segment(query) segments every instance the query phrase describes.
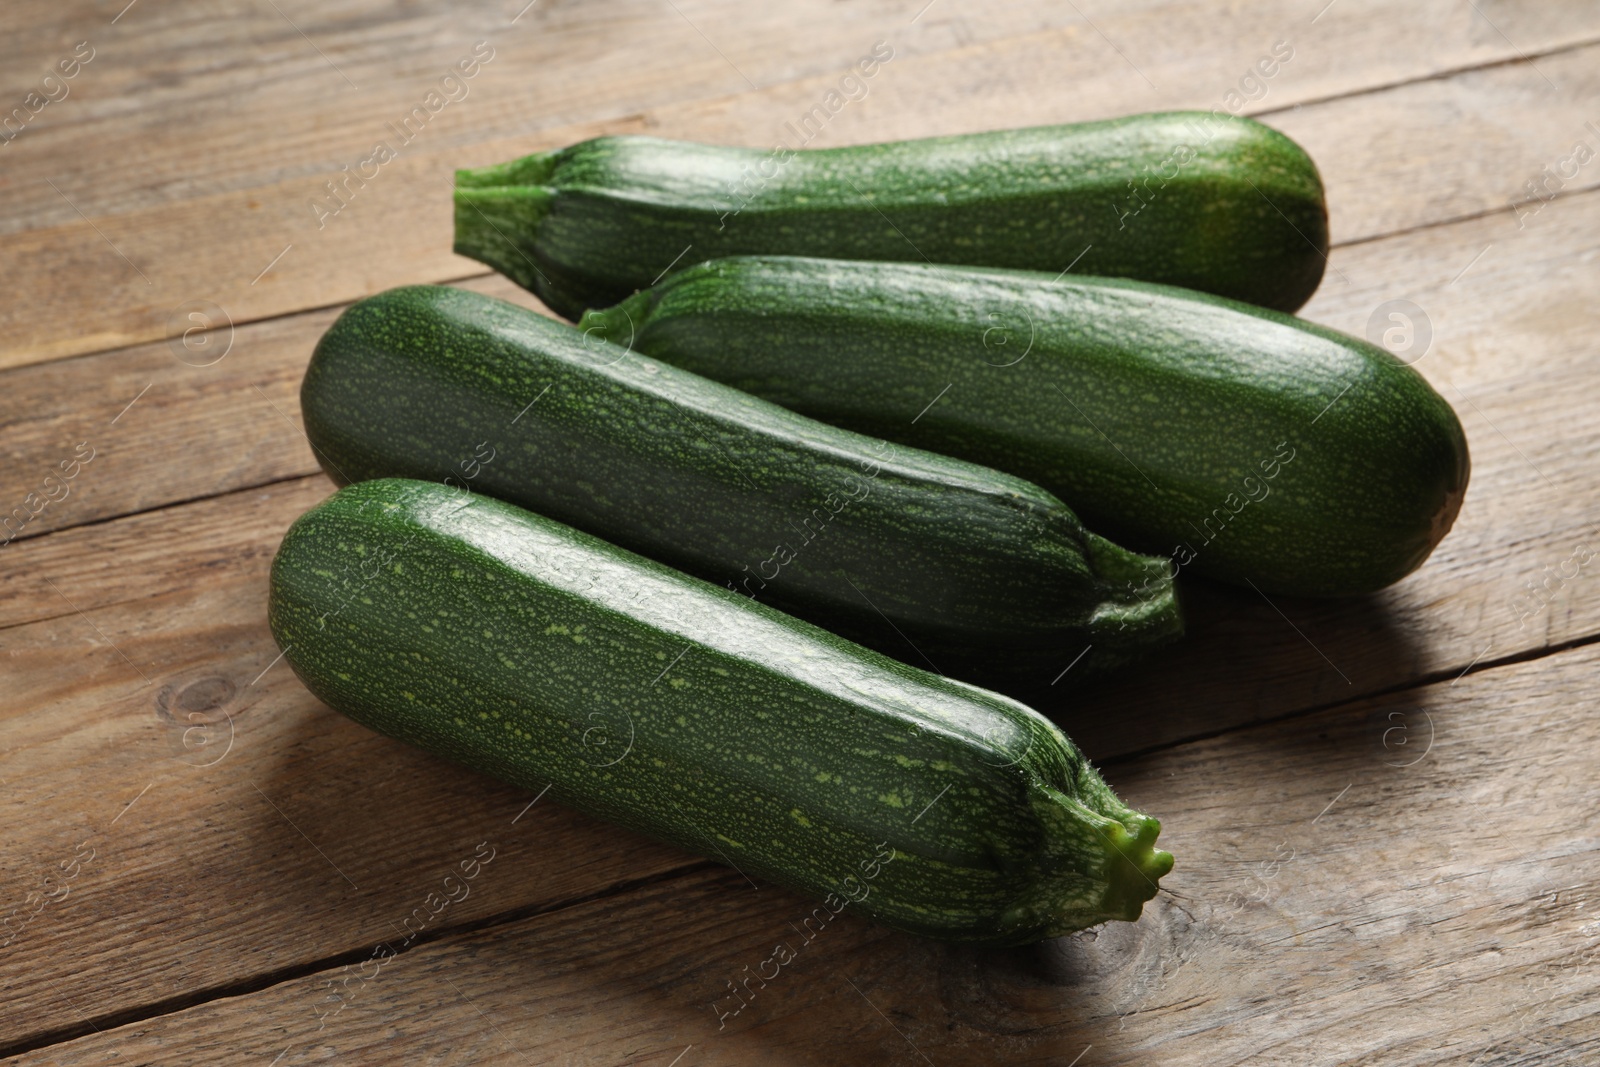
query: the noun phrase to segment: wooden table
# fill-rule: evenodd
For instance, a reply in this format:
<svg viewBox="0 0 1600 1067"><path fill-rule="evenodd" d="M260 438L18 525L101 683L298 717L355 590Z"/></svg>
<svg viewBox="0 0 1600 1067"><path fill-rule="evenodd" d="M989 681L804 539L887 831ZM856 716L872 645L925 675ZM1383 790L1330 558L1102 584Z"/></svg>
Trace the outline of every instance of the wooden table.
<svg viewBox="0 0 1600 1067"><path fill-rule="evenodd" d="M1600 7L1582 0L1312 0L1016 2L633 0L381 4L374 0L8 0L0 43L0 109L25 108L0 139L0 505L28 518L0 555L0 918L0 1055L24 1064L236 1063L783 1064L1543 1065L1600 1063L1600 806L1595 508L1600 454L1594 309L1600 266ZM444 282L534 303L451 250L450 172L611 131L773 145L881 41L894 57L822 127L813 144L838 144L1196 106L1256 114L1306 145L1327 178L1336 250L1306 317L1360 335L1385 326L1460 414L1472 446L1474 478L1455 530L1420 572L1365 601L1302 603L1198 584L1186 588L1192 636L1146 670L1048 707L1134 806L1159 815L1179 863L1142 919L1015 951L950 949L843 916L731 1018L729 992L809 908L801 899L374 736L318 704L280 662L264 616L267 564L286 525L330 491L300 432L296 388L314 341L347 302L397 283ZM493 55L402 143L396 126L475 48ZM382 140L398 151L373 177L328 195ZM467 865L471 893L444 904L444 878Z"/></svg>

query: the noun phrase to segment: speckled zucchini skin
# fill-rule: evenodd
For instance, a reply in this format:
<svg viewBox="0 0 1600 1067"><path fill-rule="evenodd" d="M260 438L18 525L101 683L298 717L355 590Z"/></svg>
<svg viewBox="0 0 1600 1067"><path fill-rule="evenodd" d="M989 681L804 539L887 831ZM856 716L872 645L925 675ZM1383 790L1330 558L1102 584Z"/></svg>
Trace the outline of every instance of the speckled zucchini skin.
<svg viewBox="0 0 1600 1067"><path fill-rule="evenodd" d="M904 660L993 686L1048 680L1089 647L1073 676L1111 669L1180 634L1182 621L1164 561L1129 553L1086 530L1060 500L1014 476L828 426L509 303L460 289L424 286L390 290L350 307L320 340L303 380L301 401L307 435L330 475L340 482L390 476L445 480L499 497L808 619Z"/></svg>
<svg viewBox="0 0 1600 1067"><path fill-rule="evenodd" d="M1470 475L1466 442L1456 414L1419 373L1376 346L1290 316L1209 295L1138 282L980 269L743 256L689 267L616 307L584 317L584 328L826 422L1010 471L1056 493L1095 530L1139 551L1169 554L1182 569L1276 593L1315 596L1363 594L1393 583L1417 567L1451 528Z"/></svg>
<svg viewBox="0 0 1600 1067"><path fill-rule="evenodd" d="M1136 919L1172 859L1152 846L1160 824L1123 806L1070 741L1048 721L1019 702L901 664L782 613L503 502L433 483L384 478L347 487L294 522L273 561L269 614L272 631L298 677L326 704L373 729L531 790L548 787L561 802L804 893L850 899L852 907L884 923L930 937L997 944L1024 943L1112 919Z"/></svg>
<svg viewBox="0 0 1600 1067"><path fill-rule="evenodd" d="M1289 138L1258 122L1200 112L1170 112L1079 124L1018 129L842 148L774 152L627 136L603 137L491 167L457 172L455 250L503 272L570 319L586 308L611 305L673 268L718 256L753 253L965 264L1134 278L1189 287L1284 310L1295 310L1315 291L1325 268L1328 239L1326 206L1319 173L1307 154Z"/></svg>

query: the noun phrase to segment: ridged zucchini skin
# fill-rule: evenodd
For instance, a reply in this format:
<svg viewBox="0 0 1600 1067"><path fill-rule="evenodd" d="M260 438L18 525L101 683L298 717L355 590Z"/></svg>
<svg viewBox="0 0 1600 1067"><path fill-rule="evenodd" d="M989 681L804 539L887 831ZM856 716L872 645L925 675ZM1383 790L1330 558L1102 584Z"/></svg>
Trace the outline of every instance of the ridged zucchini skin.
<svg viewBox="0 0 1600 1067"><path fill-rule="evenodd" d="M393 289L352 305L321 338L302 382L301 403L307 436L330 475L342 482L389 476L444 480L488 493L776 606L910 662L1003 688L1056 674L1088 646L1073 676L1110 670L1181 634L1182 622L1165 561L1129 553L1088 531L1058 499L1020 478L822 424L509 303L448 286Z"/></svg>
<svg viewBox="0 0 1600 1067"><path fill-rule="evenodd" d="M1315 165L1297 143L1259 122L1201 112L1166 112L1077 124L1026 128L841 148L766 151L629 136L608 136L456 175L455 249L509 276L567 318L621 300L671 269L715 256L766 254L964 264L1135 278L1190 287L1292 312L1314 292L1325 269L1328 235L1324 190Z"/></svg>
<svg viewBox="0 0 1600 1067"><path fill-rule="evenodd" d="M370 728L531 790L547 786L560 802L809 895L860 894L857 909L888 925L934 938L995 944L1025 943L1112 919L1135 919L1173 860L1153 846L1160 824L1122 805L1070 741L1038 713L1010 699L901 664L773 609L498 500L434 483L386 478L347 486L294 522L271 565L269 621L286 660L309 689L329 706Z"/></svg>
<svg viewBox="0 0 1600 1067"><path fill-rule="evenodd" d="M777 257L740 257L691 266L614 308L584 316L585 329L827 422L1010 471L1056 493L1092 528L1138 551L1169 554L1177 567L1275 594L1333 596L1369 593L1395 582L1421 564L1455 521L1471 469L1465 438L1454 411L1417 371L1374 345L1280 313L1192 291L1130 281L993 270Z"/></svg>

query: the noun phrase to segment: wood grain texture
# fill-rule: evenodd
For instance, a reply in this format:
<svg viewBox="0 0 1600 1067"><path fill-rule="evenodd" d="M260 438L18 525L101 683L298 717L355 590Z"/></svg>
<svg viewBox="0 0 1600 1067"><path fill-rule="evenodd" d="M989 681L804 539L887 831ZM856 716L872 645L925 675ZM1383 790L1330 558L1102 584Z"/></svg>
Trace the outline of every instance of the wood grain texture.
<svg viewBox="0 0 1600 1067"><path fill-rule="evenodd" d="M1011 951L943 947L876 928L848 913L803 930L809 903L722 870L691 874L626 895L457 937L408 952L370 978L334 969L46 1049L17 1062L73 1064L119 1060L177 1065L249 1060L295 1066L350 1055L374 1063L401 1047L413 1063L808 1064L1149 1064L1206 1067L1588 1062L1600 1047L1600 1024L1585 1001L1600 993L1600 811L1589 784L1600 719L1590 680L1600 665L1600 649L1587 648L1285 723L1184 746L1125 769L1115 783L1133 803L1169 815L1164 833L1180 859L1145 918ZM349 993L348 1008L320 1030L308 1011L332 982ZM789 965L761 967L781 942L795 954Z"/></svg>
<svg viewBox="0 0 1600 1067"><path fill-rule="evenodd" d="M340 163L352 164L481 41L494 53L425 127L415 146L440 153L482 140L625 116L644 108L744 92L757 85L794 81L849 67L886 28L911 16L889 0L843 5L805 0L769 10L690 0L674 6L645 0L613 0L584 4L495 0L450 4L381 4L366 0L268 5L239 0L212 0L207 4L136 6L114 27L98 5L74 4L65 16L43 10L13 12L18 21L52 29L49 35L9 37L0 47L0 99L22 98L38 75L81 38L97 48L66 99L48 106L7 150L15 212L0 225L6 232L79 221L72 207L46 183L47 178L92 215L101 217L304 177L331 178ZM1031 31L1049 23L1049 6L1036 2L1008 5L977 26L986 40ZM923 32L916 39L921 51L951 48L949 35Z"/></svg>
<svg viewBox="0 0 1600 1067"><path fill-rule="evenodd" d="M443 762L387 741L322 707L280 661L265 620L266 576L277 531L330 486L320 478L282 486L81 530L21 546L44 556L24 572L47 585L20 595L53 596L53 618L0 630L8 699L0 709L0 818L10 829L0 843L0 1049L123 1011L196 996L345 954L364 957L377 946L522 909L547 908L695 864L694 858L542 803L517 819L534 795L449 768ZM442 881L485 840L499 854L466 893ZM461 898L401 930L407 916L434 890ZM174 559L190 559L196 569L180 577L170 572Z"/></svg>
<svg viewBox="0 0 1600 1067"><path fill-rule="evenodd" d="M1317 7L1277 0L1233 4L1224 14L1200 2L1050 4L1033 0L981 7L945 0L929 7L889 0L842 4L805 0L768 11L705 0L668 5L641 0L533 4L512 0L398 7L361 0L270 6L235 0L136 7L112 25L121 5L29 1L9 8L18 30L0 43L0 99L21 99L51 65L85 39L97 50L64 99L47 107L6 149L8 209L0 233L79 221L72 207L44 182L50 178L95 218L305 176L326 177L428 91L449 64L486 39L496 56L427 134L426 148L438 151L636 114L746 96L756 86L772 99L813 102L795 82L840 74L877 40L893 36L897 60L930 57L947 66L1049 51L1093 62L1050 71L990 70L1010 78L1055 79L1052 93L1028 93L1030 111L1222 105L1225 92L1237 90L1253 112L1557 49L1600 37L1600 18L1584 3L1487 5L1481 15L1459 0L1430 0L1398 10L1391 5L1345 0L1316 19ZM1293 44L1295 56L1259 90L1236 85L1277 39ZM971 105L941 120L972 123ZM1026 87L1017 83L994 87L1007 94Z"/></svg>
<svg viewBox="0 0 1600 1067"><path fill-rule="evenodd" d="M1417 324L1432 335L1427 346L1419 329L1408 356L1467 417L1471 401L1511 387L1511 382L1594 369L1593 321L1590 303L1581 293L1600 280L1600 198L1589 192L1555 198L1520 227L1508 209L1458 223L1339 249L1333 257L1336 267L1301 315L1361 337L1376 326L1390 325L1377 312L1392 299L1415 303Z"/></svg>
<svg viewBox="0 0 1600 1067"><path fill-rule="evenodd" d="M0 470L0 522L32 492L39 495L0 535L20 541L51 531L310 473L319 469L300 425L299 385L315 343L342 307L210 331L125 349L9 371ZM538 300L498 276L487 275L464 283L469 288L535 308ZM95 451L50 501L43 480L64 461L77 456L80 442Z"/></svg>
<svg viewBox="0 0 1600 1067"><path fill-rule="evenodd" d="M18 214L50 221L0 238L0 287L13 296L0 311L0 366L14 366L169 337L183 328L185 305L205 301L237 324L352 299L398 283L460 279L480 270L451 252L449 186L453 171L608 132L646 132L716 141L770 143L837 84L846 63L839 57L833 70L705 101L674 102L580 124L507 137L494 116L547 111L540 98L521 95L522 79L486 67L457 112L441 110L438 123L484 123L475 134L447 143L419 137L348 196L348 205L328 219L310 209L328 181L372 153L372 140L411 105L408 94L363 108L337 98L345 83L319 68L311 101L271 113L271 123L217 140L224 158L257 155L254 143L283 144L282 129L314 129L356 111L366 117L345 139L291 145L288 164L278 149L253 179L170 179L189 195L121 196L127 178L92 185L107 205L75 193L71 178L86 153L44 138L52 112L42 111L32 150L27 130L3 151L46 155L38 170L59 188L19 180ZM1242 7L1233 19L1218 19L1209 4L1159 4L1074 18L1053 27L1030 5L1009 27L1018 35L990 41L970 29L988 20L969 10L947 11L950 41L906 12L845 27L835 58L883 39L906 43L907 54L884 67L860 102L842 110L816 144L891 139L990 127L999 113L1011 124L1081 120L1158 107L1221 107L1278 39L1296 40L1296 55L1242 109L1290 106L1301 100L1436 74L1462 64L1498 62L1600 36L1600 15L1582 2L1496 12L1498 32L1480 22L1480 8L1447 0L1397 10L1348 2L1312 23L1300 4L1283 0ZM571 85L586 85L640 65L632 56L590 47L551 60ZM162 131L190 126L159 112L132 160L180 158L186 175L206 159ZM170 168L115 157L118 175ZM456 53L441 49L433 60L452 63ZM426 92L427 79L414 71L414 88ZM39 209L46 195L67 202ZM1164 71L1159 85L1144 69Z"/></svg>
<svg viewBox="0 0 1600 1067"><path fill-rule="evenodd" d="M1363 96L1359 106L1310 106L1270 112L1262 117L1303 145L1318 164L1328 190L1330 213L1331 238L1335 245L1367 240L1443 220L1503 211L1508 224L1519 231L1540 224L1546 198L1600 187L1600 46L1589 45L1517 64L1495 66L1448 77L1415 82ZM1573 151L1581 143L1595 158L1584 164L1585 153Z"/></svg>
<svg viewBox="0 0 1600 1067"><path fill-rule="evenodd" d="M1599 149L1600 8L1572 0L1319 1L1005 3L804 0L770 10L718 0L542 0L511 25L524 1L383 4L17 0L0 37L0 93L17 104L49 65L87 38L97 56L0 156L0 519L87 446L94 456L0 548L0 942L0 1050L25 1063L629 1063L976 1063L1484 1067L1600 1060L1600 822L1592 786L1600 601L1594 594L1597 478L1592 295L1600 282L1600 161L1551 186L1578 141ZM448 280L537 307L533 298L449 252L449 172L609 131L767 144L878 38L894 41L897 57L814 141L835 144L1225 103L1228 92L1309 147L1326 176L1338 249L1307 317L1362 336L1410 317L1418 367L1459 410L1473 449L1473 483L1456 529L1422 571L1372 599L1300 603L1187 582L1190 639L1138 673L1091 689L1045 688L1039 702L1090 750L1129 802L1160 817L1179 864L1142 921L1000 954L945 948L841 916L801 945L810 903L510 789L360 730L314 701L279 661L264 620L266 569L284 527L329 490L298 428L298 383L313 344L345 302L392 284ZM319 230L308 201L473 43L491 37L497 56L392 164ZM735 1016L729 982L747 979L785 938L801 952ZM438 909L446 882L485 840L497 850L461 899ZM1243 77L1281 39L1295 57L1253 84ZM1514 208L1532 178L1553 195Z"/></svg>

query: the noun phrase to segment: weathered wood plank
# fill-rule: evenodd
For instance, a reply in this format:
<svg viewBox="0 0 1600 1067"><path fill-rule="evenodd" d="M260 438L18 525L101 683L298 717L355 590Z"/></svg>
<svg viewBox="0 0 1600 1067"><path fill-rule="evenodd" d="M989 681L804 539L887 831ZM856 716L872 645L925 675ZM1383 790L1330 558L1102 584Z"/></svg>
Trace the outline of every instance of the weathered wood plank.
<svg viewBox="0 0 1600 1067"><path fill-rule="evenodd" d="M441 941L410 951L371 976L335 969L44 1049L17 1062L74 1064L119 1058L167 1065L211 1063L223 1056L290 1067L356 1053L449 1063L834 1064L842 1062L1132 1065L1137 1064L1433 1067L1445 1064L1588 1062L1600 1046L1600 1023L1587 1005L1599 991L1600 812L1589 784L1600 719L1591 683L1600 650L1591 646L1291 722L1251 729L1161 753L1113 776L1129 800L1162 816L1178 863L1145 918L1014 951L950 948L877 929L849 914L801 930L809 903L725 871L701 872L614 898ZM318 1031L313 1008L332 983L348 995L347 1008ZM279 892L325 892L285 874ZM782 943L794 954L783 966L767 962Z"/></svg>
<svg viewBox="0 0 1600 1067"><path fill-rule="evenodd" d="M95 218L267 185L297 176L334 177L339 163L356 164L463 58L479 58L476 73L442 89L448 101L418 135L415 147L439 152L485 139L622 116L652 107L749 91L745 76L764 86L846 69L886 31L915 13L893 0L870 0L845 6L811 0L770 8L743 7L720 0L686 0L675 7L649 0L608 0L580 5L479 0L442 7L347 0L310 5L298 0L272 6L241 0L213 0L206 10L174 5L138 5L113 26L103 3L13 5L13 22L30 29L0 43L0 100L19 103L52 65L85 40L94 56L66 84L67 96L46 106L6 145L9 200L0 233L79 221L73 208L47 179ZM1052 21L1049 5L1035 0L1007 5L970 28L985 40L1036 30ZM905 42L909 51L946 50L958 43L930 22Z"/></svg>
<svg viewBox="0 0 1600 1067"><path fill-rule="evenodd" d="M201 368L219 349L153 343L5 374L0 509L23 501L83 440L98 450L23 532L0 552L0 643L11 698L0 711L0 920L0 1049L115 1018L171 1013L25 1056L25 1061L309 1062L342 1052L445 1062L899 1062L1415 1064L1588 1061L1596 1056L1596 821L1591 786L1593 647L1481 670L1600 633L1581 551L1593 531L1591 303L1600 217L1590 166L1562 188L1566 198L1516 218L1504 201L1586 135L1599 13L1584 4L1283 2L964 6L941 0L896 40L896 62L817 139L820 144L1092 117L1151 107L1215 105L1280 38L1296 53L1250 105L1312 148L1330 182L1336 236L1353 241L1489 210L1494 216L1343 248L1308 315L1360 334L1388 300L1415 302L1434 334L1420 367L1461 411L1474 447L1475 482L1456 532L1424 571L1368 603L1266 605L1211 586L1190 588L1192 639L1139 677L1062 700L1061 719L1098 756L1112 756L1439 675L1439 685L1178 747L1111 769L1129 799L1163 817L1180 865L1146 921L1022 953L938 949L843 917L720 1032L713 1004L807 913L803 902L542 803L515 820L530 798L368 735L314 703L279 663L262 619L265 566L287 521L328 491L293 423L304 360L336 303L394 283L458 278L479 268L448 254L448 170L614 129L760 143L818 99L859 46L914 15L882 0L767 12L708 2L536 5L461 102L321 231L309 227L308 197L472 40L479 13L506 20L522 5L281 5L308 37L264 5L141 5L107 30L122 1L69 7L22 0L0 47L0 89L29 90L31 71L85 36L106 48L5 155L0 366L167 336L178 301L212 301L240 323L227 359ZM470 887L379 980L304 969L367 957L485 839L501 849ZM1563 48L1568 52L1324 103L1310 101ZM673 880L535 918L526 915L652 874ZM365 88L349 89L317 47ZM470 285L513 296L498 278Z"/></svg>
<svg viewBox="0 0 1600 1067"><path fill-rule="evenodd" d="M347 206L329 219L309 210L338 164L370 153L367 134L337 150L325 142L307 146L298 172L276 171L242 187L198 180L183 197L150 196L105 211L90 198L70 211L53 204L50 224L0 237L0 282L12 297L0 312L0 366L12 366L169 337L188 302L208 301L240 323L348 300L397 283L458 279L479 270L450 252L451 215L447 187L454 167L486 163L605 132L652 132L719 141L770 142L836 85L840 72L804 77L721 99L670 104L627 115L489 140L490 115L539 112L513 81L491 82L486 71L472 112L487 125L462 143L409 145L371 181L351 188ZM959 47L908 53L882 69L864 99L843 109L816 143L886 139L991 127L997 113L1018 124L1093 118L1156 107L1224 106L1278 39L1295 40L1296 56L1239 107L1282 107L1324 93L1357 91L1378 81L1429 76L1458 62L1493 62L1594 37L1600 17L1586 5L1516 12L1516 44L1486 29L1477 6L1444 0L1372 16L1352 2L1312 23L1298 2L1264 0L1230 22L1200 4L1135 9L985 43L950 21ZM570 83L603 80L632 57L582 52L560 66ZM871 35L892 40L934 35L903 17ZM187 174L195 165L191 142L141 150L181 154ZM1121 39L1162 76L1159 87L1115 40ZM338 107L336 96L317 99L308 113L317 117ZM77 157L59 155L51 169L71 173ZM1439 46L1418 50L1406 26ZM380 133L392 107L372 121ZM328 81L327 71L315 70L317 87ZM196 239L227 232L227 242ZM21 136L8 150L27 150ZM46 195L32 184L28 198Z"/></svg>
<svg viewBox="0 0 1600 1067"><path fill-rule="evenodd" d="M212 331L139 347L5 371L6 410L0 447L0 524L0 540L30 538L48 531L311 473L319 468L300 427L299 384L316 341L342 310L336 308ZM498 276L486 275L464 285L533 308L537 300ZM86 456L67 479L59 464Z"/></svg>
<svg viewBox="0 0 1600 1067"><path fill-rule="evenodd" d="M1414 362L1468 418L1471 412L1459 389L1478 402L1485 390L1510 387L1513 381L1593 369L1593 315L1586 296L1600 279L1600 203L1591 192L1555 199L1519 225L1509 209L1465 222L1339 249L1331 259L1336 268L1302 312L1305 317L1359 336L1382 338L1382 329L1393 325L1403 330L1395 338ZM1384 308L1394 300L1409 301L1414 307ZM1402 314L1402 319L1388 319L1389 311ZM1406 335L1407 317L1414 329Z"/></svg>
<svg viewBox="0 0 1600 1067"><path fill-rule="evenodd" d="M496 55L427 136L433 150L625 115L709 96L721 98L782 84L843 70L872 42L893 35L898 59L991 48L1039 34L1093 62L1089 70L1057 70L1057 89L1031 107L1099 106L1077 98L1075 82L1094 83L1110 69L1135 84L1119 87L1129 106L1195 104L1197 93L1252 109L1283 106L1554 49L1600 37L1600 18L1583 3L1501 6L1490 14L1506 39L1462 0L1436 0L1403 8L1350 1L1326 12L1284 0L1253 0L1220 14L1204 3L1082 4L1077 9L1030 0L987 5L981 11L945 0L916 16L920 5L884 0L842 6L811 0L769 10L703 0L668 6L641 0L606 0L577 7L506 0L396 9L364 0L273 8L240 0L215 0L205 12L167 5L133 8L114 25L104 4L31 2L13 5L16 28L0 45L0 99L21 101L48 69L86 39L95 56L66 82L67 94L32 118L8 147L11 206L0 232L78 221L76 213L43 179L52 179L95 218L330 170L426 94L449 64L486 40ZM1295 56L1258 87L1244 75L1279 40L1289 41ZM1422 50L1399 41L1424 34L1432 46ZM284 115L316 116L316 122L284 123ZM573 77L576 68L604 75Z"/></svg>
<svg viewBox="0 0 1600 1067"><path fill-rule="evenodd" d="M1592 104L1600 95L1600 47L1588 46L1522 63L1497 66L1363 95L1357 108L1341 102L1273 111L1262 118L1302 144L1318 163L1329 193L1331 238L1336 244L1366 240L1443 220L1500 210L1514 229L1538 226L1545 199L1600 186L1600 111ZM1335 275L1326 280L1322 291L1337 290L1343 281Z"/></svg>
<svg viewBox="0 0 1600 1067"><path fill-rule="evenodd" d="M1488 395L1463 413L1476 451L1474 482L1456 529L1419 573L1376 597L1343 601L1264 601L1254 594L1196 582L1184 586L1190 631L1185 641L1141 668L1085 693L1062 685L1023 695L1056 718L1097 756L1115 755L1364 694L1582 639L1600 631L1600 602L1588 595L1594 530L1595 475L1583 457L1600 442L1600 423L1571 404L1591 387L1589 375L1569 375L1546 382L1521 382L1515 392ZM332 488L324 478L311 477L9 545L12 565L0 585L0 615L13 625L160 595L202 574L224 577L269 560L283 527ZM1561 440L1549 439L1543 429L1556 421L1568 427Z"/></svg>
<svg viewBox="0 0 1600 1067"><path fill-rule="evenodd" d="M319 705L280 661L265 620L266 578L273 535L318 487L302 483L267 491L273 521L255 521L244 544L225 520L255 515L257 493L228 497L232 515L213 501L126 522L166 519L175 526L125 544L106 526L72 531L88 551L127 550L104 608L104 563L55 558L31 573L65 613L0 632L7 697L0 709L0 817L8 828L0 853L0 1048L97 1017L220 988L323 960L519 909L548 907L694 864L693 858L542 803L523 813L533 795L445 767L443 762L386 741ZM491 867L467 887L442 881L485 842L496 854ZM432 900L410 929L400 927L431 890L454 897L447 906ZM178 559L195 561L186 575L171 572Z"/></svg>
<svg viewBox="0 0 1600 1067"><path fill-rule="evenodd" d="M278 547L275 532L334 491L332 481L317 473L189 503L168 506L110 521L75 528L50 537L8 546L9 564L0 572L0 632L30 623L170 594L190 583L202 583L215 576L225 581L262 570Z"/></svg>

